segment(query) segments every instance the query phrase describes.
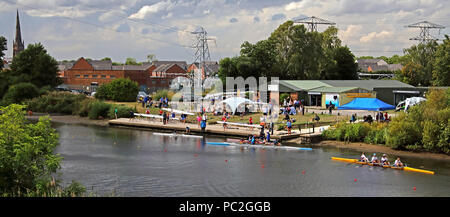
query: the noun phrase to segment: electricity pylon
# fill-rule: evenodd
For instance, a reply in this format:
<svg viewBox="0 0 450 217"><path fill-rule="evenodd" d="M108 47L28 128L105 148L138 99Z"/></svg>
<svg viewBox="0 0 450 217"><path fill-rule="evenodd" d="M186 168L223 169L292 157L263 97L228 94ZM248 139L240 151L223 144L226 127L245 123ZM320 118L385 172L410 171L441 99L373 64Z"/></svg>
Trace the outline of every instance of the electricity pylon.
<svg viewBox="0 0 450 217"><path fill-rule="evenodd" d="M445 28L444 26L437 24L431 23L427 21L424 21L416 23L406 26L408 28L420 28L420 35L409 39L412 40L417 40L421 42L419 43L426 43L430 41L435 41L439 40L431 35L430 32L431 29L439 29L439 33L440 35L440 30Z"/></svg>
<svg viewBox="0 0 450 217"><path fill-rule="evenodd" d="M308 30L311 32L316 31L317 33L317 26L318 24L327 25L336 25L336 23L329 21L313 16L311 17L309 17L293 20L294 23L308 24Z"/></svg>

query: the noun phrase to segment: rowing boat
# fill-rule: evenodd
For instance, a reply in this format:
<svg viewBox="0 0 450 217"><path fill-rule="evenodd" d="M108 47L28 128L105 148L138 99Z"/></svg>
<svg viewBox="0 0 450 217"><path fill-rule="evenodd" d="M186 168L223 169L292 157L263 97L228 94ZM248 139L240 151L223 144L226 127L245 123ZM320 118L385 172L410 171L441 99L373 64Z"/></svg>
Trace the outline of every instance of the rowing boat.
<svg viewBox="0 0 450 217"><path fill-rule="evenodd" d="M203 138L202 136L196 135L189 135L183 134L167 133L153 133L153 135L166 136L179 136L184 137L199 138Z"/></svg>
<svg viewBox="0 0 450 217"><path fill-rule="evenodd" d="M311 148L296 147L288 146L282 146L264 145L254 145L248 144L230 143L226 142L222 143L218 142L207 142L206 144L210 145L225 146L232 146L241 147L254 148L273 149L295 150L305 150L310 151L313 149Z"/></svg>
<svg viewBox="0 0 450 217"><path fill-rule="evenodd" d="M332 160L342 161L350 163L354 163L363 165L376 166L382 167L385 168L389 168L394 169L407 171L418 172L434 175L434 171L430 171L426 170L418 169L410 167L398 167L386 165L376 164L371 163L367 162L362 162L357 159L352 159L335 157L331 157Z"/></svg>

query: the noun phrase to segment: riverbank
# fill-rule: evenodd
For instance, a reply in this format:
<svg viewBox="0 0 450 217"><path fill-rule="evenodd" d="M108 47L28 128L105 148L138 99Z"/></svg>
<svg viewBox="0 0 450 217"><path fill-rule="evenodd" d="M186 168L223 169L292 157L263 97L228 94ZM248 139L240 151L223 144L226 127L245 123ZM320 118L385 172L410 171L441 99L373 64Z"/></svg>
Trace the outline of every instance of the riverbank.
<svg viewBox="0 0 450 217"><path fill-rule="evenodd" d="M348 143L346 142L325 140L320 142L311 144L312 147L331 147L341 149L346 149L353 150L361 152L366 152L366 156L370 156L369 153L376 153L380 154L384 153L389 155L403 157L412 157L417 158L439 160L446 161L450 162L450 156L445 154L432 153L428 152L415 152L396 150L386 146L370 144L358 142L352 142ZM299 139L293 139L286 142L299 143Z"/></svg>
<svg viewBox="0 0 450 217"><path fill-rule="evenodd" d="M72 124L88 125L103 126L108 126L108 121L107 119L101 120L94 120L90 119L87 117L82 117L74 115L51 114L50 114L40 113L34 113L32 116L26 115L27 120L36 120L36 121L41 117L47 115L49 115L51 122L59 123Z"/></svg>

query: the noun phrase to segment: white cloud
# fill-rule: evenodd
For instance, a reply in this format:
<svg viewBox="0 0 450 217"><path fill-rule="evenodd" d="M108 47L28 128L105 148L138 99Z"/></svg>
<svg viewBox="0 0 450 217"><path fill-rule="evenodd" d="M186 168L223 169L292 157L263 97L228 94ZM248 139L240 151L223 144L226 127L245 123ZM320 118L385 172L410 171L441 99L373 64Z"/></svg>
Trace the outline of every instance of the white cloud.
<svg viewBox="0 0 450 217"><path fill-rule="evenodd" d="M90 14L92 14L96 12L95 10L88 10L76 8L63 8L61 7L57 9L59 10L51 10L53 9L47 10L42 9L36 10L34 9L26 11L27 14L31 16L40 17L60 17L77 18L84 17Z"/></svg>
<svg viewBox="0 0 450 217"><path fill-rule="evenodd" d="M301 1L299 2L292 2L288 4L285 6L285 10L288 11L299 9L303 6L303 2Z"/></svg>
<svg viewBox="0 0 450 217"><path fill-rule="evenodd" d="M129 16L129 18L142 19L144 19L147 15L157 13L164 10L168 10L172 8L173 6L171 2L169 1L163 1L150 5L146 5L141 8L138 12Z"/></svg>
<svg viewBox="0 0 450 217"><path fill-rule="evenodd" d="M303 1L296 2L292 2L286 5L284 8L286 11L290 11L303 9L315 7L319 7L322 5L316 0L301 0Z"/></svg>
<svg viewBox="0 0 450 217"><path fill-rule="evenodd" d="M345 43L351 42L354 38L358 36L358 34L360 34L363 29L362 25L350 25L344 30L340 30L338 33L339 38Z"/></svg>
<svg viewBox="0 0 450 217"><path fill-rule="evenodd" d="M389 32L384 30L378 33L374 32L372 32L370 33L362 37L361 37L359 41L365 43L370 43L376 40L378 41L382 40L381 41L387 40L385 39L390 38L391 35L392 37L392 32Z"/></svg>

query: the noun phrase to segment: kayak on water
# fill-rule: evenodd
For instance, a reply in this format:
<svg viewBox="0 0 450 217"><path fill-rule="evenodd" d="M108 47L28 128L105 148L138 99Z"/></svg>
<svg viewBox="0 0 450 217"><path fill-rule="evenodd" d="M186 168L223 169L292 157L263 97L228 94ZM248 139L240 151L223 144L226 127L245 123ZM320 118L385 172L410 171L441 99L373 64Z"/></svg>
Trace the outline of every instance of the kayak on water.
<svg viewBox="0 0 450 217"><path fill-rule="evenodd" d="M172 133L153 133L153 135L166 136L179 136L184 137L199 138L203 138L203 136L195 135L180 134Z"/></svg>
<svg viewBox="0 0 450 217"><path fill-rule="evenodd" d="M254 144L265 145L272 145L281 146L281 142L277 140L275 140L268 142L264 140L255 139L254 142ZM251 138L247 139L232 139L228 138L227 141L228 142L232 143L247 144L252 144Z"/></svg>
<svg viewBox="0 0 450 217"><path fill-rule="evenodd" d="M207 142L206 144L210 145L223 146L232 146L243 147L252 148L275 149L294 150L307 150L309 151L313 149L311 148L298 147L286 146L260 145L242 144L238 143L220 142Z"/></svg>
<svg viewBox="0 0 450 217"><path fill-rule="evenodd" d="M391 166L389 165L384 165L380 163L378 163L364 162L357 159L352 159L335 157L331 157L332 160L342 161L350 163L360 164L363 165L376 166L385 168L389 168L394 169L408 171L424 173L434 175L434 171L430 171L426 170L418 169L406 166L406 165L402 167Z"/></svg>

